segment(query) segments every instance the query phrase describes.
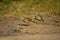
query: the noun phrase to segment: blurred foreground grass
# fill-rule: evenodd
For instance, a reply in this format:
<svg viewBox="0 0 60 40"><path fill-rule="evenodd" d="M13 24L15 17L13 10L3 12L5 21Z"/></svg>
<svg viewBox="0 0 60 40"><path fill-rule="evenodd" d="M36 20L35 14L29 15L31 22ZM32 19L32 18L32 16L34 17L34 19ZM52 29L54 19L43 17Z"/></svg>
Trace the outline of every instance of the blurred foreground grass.
<svg viewBox="0 0 60 40"><path fill-rule="evenodd" d="M17 11L17 9L22 8L23 10L21 10L21 13L22 11L25 11L25 12L31 12L31 11L34 12L34 11L37 11L37 12L49 12L56 15L60 15L60 12L59 11L60 11L60 0L0 0L0 15L4 15L9 13L8 10L11 11L12 9L15 11ZM16 7L16 9L13 9L14 7L13 7L13 4ZM21 14L20 12L17 13ZM28 13L28 14L31 14L31 13ZM18 8L18 6L20 7ZM10 8L10 7L12 7ZM12 13L12 14L14 14ZM13 8L12 8L13 7ZM11 10L10 9L11 9Z"/></svg>
<svg viewBox="0 0 60 40"><path fill-rule="evenodd" d="M51 15L55 15L58 16L58 18L60 17L60 0L0 0L0 17L5 17L6 16L6 17L15 16L15 17L19 17L25 15L31 16L31 17L33 16L37 13L47 16L47 13L49 15L51 14ZM59 23L56 23L60 25L60 21L59 21ZM60 19L59 20L60 20Z"/></svg>

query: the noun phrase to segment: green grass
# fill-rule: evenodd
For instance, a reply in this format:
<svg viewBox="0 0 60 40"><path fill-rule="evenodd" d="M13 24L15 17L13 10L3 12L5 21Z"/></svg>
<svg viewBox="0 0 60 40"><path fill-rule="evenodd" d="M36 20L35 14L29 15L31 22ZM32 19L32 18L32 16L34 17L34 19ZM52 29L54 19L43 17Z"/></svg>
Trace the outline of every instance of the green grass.
<svg viewBox="0 0 60 40"><path fill-rule="evenodd" d="M51 14L54 14L54 15L60 15L60 12L59 11L60 11L60 0L0 0L0 5L2 5L2 6L0 6L0 15L4 15L4 14L7 14L4 12L4 9L9 9L9 8L5 8L5 7L3 7L4 5L6 5L6 7L8 7L11 6L13 4L13 2L16 2L17 3L17 2L20 2L20 3L26 3L24 6L22 6L23 11L25 9L27 12L30 12L32 7L33 8L34 7L37 12L44 12L44 11L47 11L47 12L52 12ZM1 12L1 9L3 12ZM9 6L7 6L9 4ZM11 4L11 5L10 4ZM4 12L4 13L3 13Z"/></svg>
<svg viewBox="0 0 60 40"><path fill-rule="evenodd" d="M8 17L9 15L15 16L17 20L20 16L25 16L25 15L28 15L31 16L31 19L33 15L35 15L35 13L42 13L43 15L47 16L47 15L44 15L48 13L50 15L50 14L55 15L57 16L60 17L60 0L0 0L0 16L7 16ZM60 25L60 20L59 23L55 23L56 25ZM45 13L43 13L44 11ZM5 14L8 14L8 15ZM32 16L31 15L32 15ZM58 18L59 19L59 18ZM57 20L56 21L57 21Z"/></svg>

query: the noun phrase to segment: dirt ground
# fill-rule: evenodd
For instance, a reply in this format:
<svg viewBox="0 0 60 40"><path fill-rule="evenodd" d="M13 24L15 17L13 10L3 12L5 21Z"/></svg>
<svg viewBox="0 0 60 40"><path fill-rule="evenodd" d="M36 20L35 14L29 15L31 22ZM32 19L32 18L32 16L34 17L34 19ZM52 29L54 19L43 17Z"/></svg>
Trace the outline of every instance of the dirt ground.
<svg viewBox="0 0 60 40"><path fill-rule="evenodd" d="M60 34L54 34L44 35L40 35L36 34L38 35L24 35L14 36L2 37L1 36L0 40L60 40Z"/></svg>
<svg viewBox="0 0 60 40"><path fill-rule="evenodd" d="M23 22L20 20L16 20L12 18L10 19L9 17L7 21L6 17L5 19L0 20L0 40L60 40L60 26L50 25L42 23L38 23L37 21L37 23L33 23L31 22L27 23L27 24Z"/></svg>
<svg viewBox="0 0 60 40"><path fill-rule="evenodd" d="M60 27L53 26L40 24L34 24L30 26L21 26L25 29L22 29L22 34L20 34L16 36L6 36L0 37L0 40L60 40Z"/></svg>

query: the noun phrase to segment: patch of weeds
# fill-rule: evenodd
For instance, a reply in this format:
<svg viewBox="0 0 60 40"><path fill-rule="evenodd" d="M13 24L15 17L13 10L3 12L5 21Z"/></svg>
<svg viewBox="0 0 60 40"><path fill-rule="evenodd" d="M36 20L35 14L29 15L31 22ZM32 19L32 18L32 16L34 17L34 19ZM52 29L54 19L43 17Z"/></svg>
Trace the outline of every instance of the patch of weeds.
<svg viewBox="0 0 60 40"><path fill-rule="evenodd" d="M0 13L1 16L6 14L4 14L4 13Z"/></svg>
<svg viewBox="0 0 60 40"><path fill-rule="evenodd" d="M0 0L0 2L6 4L10 4L10 3L15 1L16 2L20 2L29 1L27 0Z"/></svg>
<svg viewBox="0 0 60 40"><path fill-rule="evenodd" d="M20 19L19 18L19 15L16 11L15 16L16 20Z"/></svg>
<svg viewBox="0 0 60 40"><path fill-rule="evenodd" d="M18 1L21 2L26 0L11 0L14 1Z"/></svg>
<svg viewBox="0 0 60 40"><path fill-rule="evenodd" d="M15 15L15 19L18 20L20 18L16 16Z"/></svg>
<svg viewBox="0 0 60 40"><path fill-rule="evenodd" d="M0 2L5 4L9 4L13 1L11 0L0 0Z"/></svg>

